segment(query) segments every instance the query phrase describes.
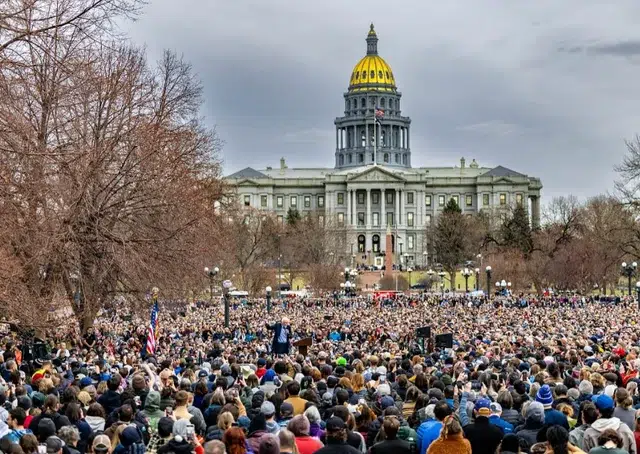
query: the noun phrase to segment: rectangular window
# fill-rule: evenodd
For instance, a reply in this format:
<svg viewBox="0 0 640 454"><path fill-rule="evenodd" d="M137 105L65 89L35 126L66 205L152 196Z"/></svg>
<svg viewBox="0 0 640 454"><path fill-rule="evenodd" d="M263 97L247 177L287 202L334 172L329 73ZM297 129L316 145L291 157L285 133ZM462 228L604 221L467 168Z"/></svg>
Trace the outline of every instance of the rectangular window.
<svg viewBox="0 0 640 454"><path fill-rule="evenodd" d="M445 205L445 197L444 195L440 195L439 197L438 195L438 202L440 207L444 207Z"/></svg>
<svg viewBox="0 0 640 454"><path fill-rule="evenodd" d="M344 193L337 193L337 204L340 205L344 205Z"/></svg>
<svg viewBox="0 0 640 454"><path fill-rule="evenodd" d="M365 224L365 213L363 212L358 212L357 214L357 218L358 226L364 226Z"/></svg>
<svg viewBox="0 0 640 454"><path fill-rule="evenodd" d="M471 207L473 204L473 202L472 195L468 194L465 197L465 203L467 207Z"/></svg>
<svg viewBox="0 0 640 454"><path fill-rule="evenodd" d="M407 204L408 204L412 205L414 202L414 193L412 192L407 192L407 196L406 201L407 199Z"/></svg>
<svg viewBox="0 0 640 454"><path fill-rule="evenodd" d="M380 221L379 217L379 213L377 212L373 212L372 215L373 224L374 226L378 226L380 225L379 222Z"/></svg>
<svg viewBox="0 0 640 454"><path fill-rule="evenodd" d="M244 206L250 206L250 200L251 196L249 195L244 195Z"/></svg>
<svg viewBox="0 0 640 454"><path fill-rule="evenodd" d="M297 207L297 196L291 196L290 199L290 206L293 207Z"/></svg>
<svg viewBox="0 0 640 454"><path fill-rule="evenodd" d="M324 220L324 215L319 215L318 218L318 222L320 226L324 226L325 218Z"/></svg>
<svg viewBox="0 0 640 454"><path fill-rule="evenodd" d="M430 224L431 226L432 218L430 214L426 214L425 217L425 224L429 226Z"/></svg>
<svg viewBox="0 0 640 454"><path fill-rule="evenodd" d="M393 226L394 224L394 214L393 212L389 212L386 214L387 224L388 225Z"/></svg>
<svg viewBox="0 0 640 454"><path fill-rule="evenodd" d="M266 208L267 206L267 202L268 200L267 195L261 195L261 207Z"/></svg>
<svg viewBox="0 0 640 454"><path fill-rule="evenodd" d="M429 207L431 207L432 203L432 196L430 195L425 195L425 205Z"/></svg>
<svg viewBox="0 0 640 454"><path fill-rule="evenodd" d="M325 199L323 195L319 195L321 196L318 196L318 206L319 208L323 208L324 206L324 201Z"/></svg>
<svg viewBox="0 0 640 454"><path fill-rule="evenodd" d="M393 204L394 194L393 192L386 192L386 203L389 204Z"/></svg>
<svg viewBox="0 0 640 454"><path fill-rule="evenodd" d="M373 192L371 196L372 198L372 204L376 205L379 204L380 200L380 194L376 192Z"/></svg>
<svg viewBox="0 0 640 454"><path fill-rule="evenodd" d="M357 203L362 205L363 204L365 203L365 193L361 192L358 192L357 195Z"/></svg>
<svg viewBox="0 0 640 454"><path fill-rule="evenodd" d="M414 235L408 235L407 238L407 246L408 250L413 250L415 241L414 240Z"/></svg>
<svg viewBox="0 0 640 454"><path fill-rule="evenodd" d="M523 202L523 195L519 193L517 194L516 195L516 202L518 206L522 206Z"/></svg>
<svg viewBox="0 0 640 454"><path fill-rule="evenodd" d="M483 206L489 206L490 202L490 198L489 194L483 194Z"/></svg>
<svg viewBox="0 0 640 454"><path fill-rule="evenodd" d="M407 212L407 226L410 227L414 227L414 213L412 212Z"/></svg>
<svg viewBox="0 0 640 454"><path fill-rule="evenodd" d="M460 206L459 201L459 197L458 195L454 195L453 197L452 195L452 198L456 204L456 205Z"/></svg>
<svg viewBox="0 0 640 454"><path fill-rule="evenodd" d="M284 216L282 215L278 215L277 218L278 223L280 224L284 224Z"/></svg>
<svg viewBox="0 0 640 454"><path fill-rule="evenodd" d="M499 197L499 201L500 205L506 205L506 197L507 199L506 193L500 193Z"/></svg>
<svg viewBox="0 0 640 454"><path fill-rule="evenodd" d="M337 216L338 225L340 226L344 226L344 213L338 213Z"/></svg>
<svg viewBox="0 0 640 454"><path fill-rule="evenodd" d="M277 196L276 201L276 207L279 208L283 208L283 196Z"/></svg>
<svg viewBox="0 0 640 454"><path fill-rule="evenodd" d="M304 196L304 207L306 208L310 208L311 206L311 200L310 202L311 197L309 196Z"/></svg>

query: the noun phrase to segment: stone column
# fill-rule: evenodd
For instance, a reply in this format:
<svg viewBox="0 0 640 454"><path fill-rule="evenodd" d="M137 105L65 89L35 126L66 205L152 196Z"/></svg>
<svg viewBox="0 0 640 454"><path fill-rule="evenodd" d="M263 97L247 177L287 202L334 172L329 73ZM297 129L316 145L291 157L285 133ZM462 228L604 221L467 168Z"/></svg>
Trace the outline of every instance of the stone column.
<svg viewBox="0 0 640 454"><path fill-rule="evenodd" d="M346 216L345 223L347 226L351 225L351 215L352 211L351 200L351 190L347 190L347 212Z"/></svg>
<svg viewBox="0 0 640 454"><path fill-rule="evenodd" d="M396 226L400 225L400 195L400 191L399 189L395 189L395 197L394 201L395 213L395 217L394 222Z"/></svg>
<svg viewBox="0 0 640 454"><path fill-rule="evenodd" d="M386 202L385 191L384 186L382 189L381 187L380 203L381 207L380 208L380 225L381 227L385 227L387 226L386 215Z"/></svg>
<svg viewBox="0 0 640 454"><path fill-rule="evenodd" d="M405 205L406 201L406 192L407 191L404 190L400 191L400 216L399 221L403 221L398 223L401 225L406 224L405 213L406 209Z"/></svg>
<svg viewBox="0 0 640 454"><path fill-rule="evenodd" d="M532 227L536 229L540 227L540 203L539 196L533 196L532 198L531 196L532 206Z"/></svg>
<svg viewBox="0 0 640 454"><path fill-rule="evenodd" d="M368 230L371 226L372 222L371 217L372 219L371 200L371 189L367 187L366 192L366 207L365 220L365 224Z"/></svg>
<svg viewBox="0 0 640 454"><path fill-rule="evenodd" d="M339 133L340 129L338 128L336 128L336 149L339 149Z"/></svg>

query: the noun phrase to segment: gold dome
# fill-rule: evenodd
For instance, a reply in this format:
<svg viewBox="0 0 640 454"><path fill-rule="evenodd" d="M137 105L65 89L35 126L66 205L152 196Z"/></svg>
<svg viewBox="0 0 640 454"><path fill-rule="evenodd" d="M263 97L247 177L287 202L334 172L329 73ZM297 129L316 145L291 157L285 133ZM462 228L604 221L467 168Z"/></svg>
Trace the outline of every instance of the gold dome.
<svg viewBox="0 0 640 454"><path fill-rule="evenodd" d="M367 55L360 60L355 66L352 72L348 92L369 91L395 92L397 88L392 70L385 60L377 54L377 43L378 39L373 25L372 23L367 37Z"/></svg>

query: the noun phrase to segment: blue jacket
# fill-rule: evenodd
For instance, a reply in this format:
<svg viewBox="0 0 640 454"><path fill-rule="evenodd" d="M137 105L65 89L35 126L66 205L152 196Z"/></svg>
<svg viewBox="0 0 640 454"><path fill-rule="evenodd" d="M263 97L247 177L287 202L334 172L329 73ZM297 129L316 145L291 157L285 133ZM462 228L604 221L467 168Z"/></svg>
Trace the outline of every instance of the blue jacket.
<svg viewBox="0 0 640 454"><path fill-rule="evenodd" d="M544 416L544 422L546 426L554 425L558 425L563 427L567 430L569 430L569 424L567 419L565 415L561 412L557 410L551 409L545 409Z"/></svg>
<svg viewBox="0 0 640 454"><path fill-rule="evenodd" d="M420 425L417 431L417 450L418 454L425 454L431 443L434 441L440 436L440 432L443 426L442 422L435 420L428 420Z"/></svg>
<svg viewBox="0 0 640 454"><path fill-rule="evenodd" d="M514 432L514 428L512 424L504 420L497 415L493 415L489 417L489 423L499 427L503 430L504 434L506 435Z"/></svg>

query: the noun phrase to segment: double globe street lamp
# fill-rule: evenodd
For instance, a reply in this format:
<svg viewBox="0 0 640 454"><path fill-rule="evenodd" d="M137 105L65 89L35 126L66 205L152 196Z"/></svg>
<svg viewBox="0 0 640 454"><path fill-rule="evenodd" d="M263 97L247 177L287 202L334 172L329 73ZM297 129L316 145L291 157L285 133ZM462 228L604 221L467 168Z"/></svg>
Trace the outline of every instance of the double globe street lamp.
<svg viewBox="0 0 640 454"><path fill-rule="evenodd" d="M212 268L206 267L204 269L205 274L208 275L209 279L210 291L210 301L213 305L213 298L215 279L219 272L219 268L217 266Z"/></svg>
<svg viewBox="0 0 640 454"><path fill-rule="evenodd" d="M486 266L485 270L486 274L486 284L487 294L487 298L489 298L491 293L491 276L492 270L491 266Z"/></svg>
<svg viewBox="0 0 640 454"><path fill-rule="evenodd" d="M631 296L632 294L632 277L636 274L637 266L637 262L633 262L630 264L623 262L621 265L622 270L622 274L628 278L628 295Z"/></svg>
<svg viewBox="0 0 640 454"><path fill-rule="evenodd" d="M462 274L465 280L465 293L468 293L469 291L468 282L469 278L472 274L472 271L466 267L462 270Z"/></svg>

